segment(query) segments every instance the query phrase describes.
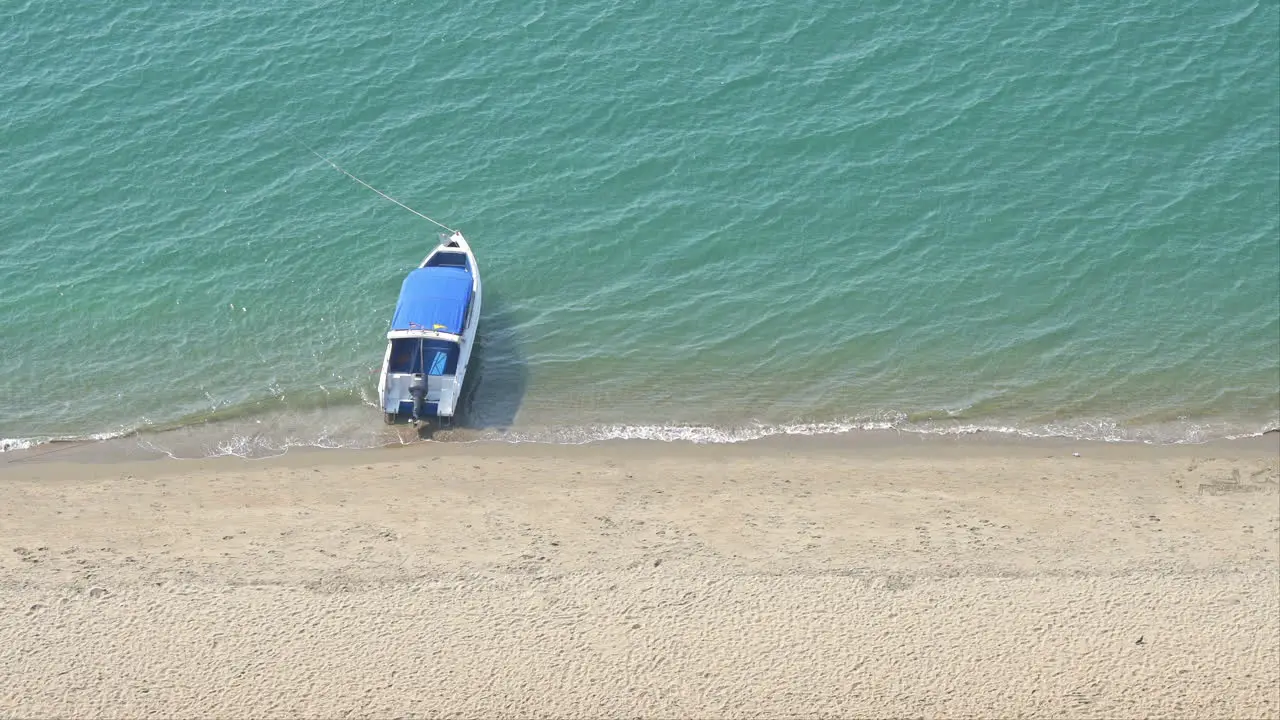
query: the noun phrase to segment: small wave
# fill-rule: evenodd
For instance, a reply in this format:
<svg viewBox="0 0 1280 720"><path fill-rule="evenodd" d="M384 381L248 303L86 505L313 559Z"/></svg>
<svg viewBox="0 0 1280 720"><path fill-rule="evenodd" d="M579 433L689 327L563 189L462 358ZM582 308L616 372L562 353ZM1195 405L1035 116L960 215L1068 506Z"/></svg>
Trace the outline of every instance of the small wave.
<svg viewBox="0 0 1280 720"><path fill-rule="evenodd" d="M1031 439L1055 439L1152 444L1199 444L1220 439L1235 440L1259 436L1278 431L1276 424L1268 424L1256 430L1243 430L1212 424L1184 423L1166 427L1128 428L1114 421L1083 421L1027 427L999 424L928 422L912 422L890 419L876 419L771 425L759 424L730 427L702 425L628 425L622 424L515 431L489 435L485 439L498 439L513 443L582 444L614 440L641 440L703 444L741 443L777 436L809 436L836 435L862 431L893 431L918 435L963 436L984 434Z"/></svg>
<svg viewBox="0 0 1280 720"><path fill-rule="evenodd" d="M831 436L860 432L893 432L924 436L965 436L980 435L1033 439L1059 439L1159 445L1200 444L1216 440L1240 440L1280 431L1280 421L1273 421L1250 428L1237 424L1183 421L1154 426L1132 427L1113 420L1082 420L1034 425L949 421L943 418L887 413L872 417L814 422L780 423L751 423L735 425L685 424L604 424L585 426L542 426L499 430L457 426L428 435L429 440L452 443L491 442L574 445L621 440L634 440L699 444L736 444L780 436ZM173 459L225 457L260 459L280 456L294 449L366 449L409 444L425 440L406 428L385 428L359 417L346 417L344 422L331 423L291 421L208 423L180 428L104 432L81 437L0 438L0 452L28 450L47 443L105 441L136 436L137 448Z"/></svg>
<svg viewBox="0 0 1280 720"><path fill-rule="evenodd" d="M259 436L232 435L224 439L213 442L198 450L188 451L159 444L148 439L139 439L139 447L176 460L222 457L236 457L246 459L266 459L283 455L293 448L308 449L356 449L363 446L352 443L345 443L324 437L307 440L288 438L276 441Z"/></svg>
<svg viewBox="0 0 1280 720"><path fill-rule="evenodd" d="M404 433L379 425L349 421L328 426L318 423L313 427L294 418L281 418L277 426L268 422L216 424L209 423L152 434L140 434L136 443L140 449L177 460L225 457L234 457L256 460L282 456L295 449L355 450L406 444L413 440L405 434L417 433L406 428Z"/></svg>
<svg viewBox="0 0 1280 720"><path fill-rule="evenodd" d="M25 450L52 443L86 442L111 440L124 437L133 434L134 430L123 430L119 431L95 433L83 436L61 436L18 438L0 438L0 453Z"/></svg>
<svg viewBox="0 0 1280 720"><path fill-rule="evenodd" d="M844 422L828 422L787 425L770 425L760 424L732 427L720 427L701 425L630 425L620 424L583 427L550 428L537 431L510 431L494 437L510 442L531 442L555 444L578 444L614 440L643 440L673 442L689 442L697 444L725 444L746 442L778 435L814 435L837 434L858 430L880 430L893 429L893 422L848 423Z"/></svg>
<svg viewBox="0 0 1280 720"><path fill-rule="evenodd" d="M32 448L41 443L41 440L26 438L0 438L0 453L12 451L24 450Z"/></svg>

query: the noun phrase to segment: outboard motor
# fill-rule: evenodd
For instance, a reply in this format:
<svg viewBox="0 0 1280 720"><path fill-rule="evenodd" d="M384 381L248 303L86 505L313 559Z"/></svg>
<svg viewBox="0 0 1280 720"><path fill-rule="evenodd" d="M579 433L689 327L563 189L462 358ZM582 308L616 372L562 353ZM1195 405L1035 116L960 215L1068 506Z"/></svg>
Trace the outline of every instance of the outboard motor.
<svg viewBox="0 0 1280 720"><path fill-rule="evenodd" d="M423 413L427 391L427 379L425 375L417 374L413 378L409 387L409 392L413 399L413 404L412 419L414 423L419 422Z"/></svg>

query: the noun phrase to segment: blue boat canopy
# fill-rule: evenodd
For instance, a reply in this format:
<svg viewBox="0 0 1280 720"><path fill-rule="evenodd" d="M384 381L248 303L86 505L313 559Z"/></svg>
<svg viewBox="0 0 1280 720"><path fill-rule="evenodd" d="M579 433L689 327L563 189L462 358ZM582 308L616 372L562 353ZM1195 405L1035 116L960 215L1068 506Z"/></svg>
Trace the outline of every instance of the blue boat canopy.
<svg viewBox="0 0 1280 720"><path fill-rule="evenodd" d="M472 297L472 278L468 270L455 267L425 267L410 272L403 282L392 324L391 330L433 330L456 334L461 334L468 306Z"/></svg>

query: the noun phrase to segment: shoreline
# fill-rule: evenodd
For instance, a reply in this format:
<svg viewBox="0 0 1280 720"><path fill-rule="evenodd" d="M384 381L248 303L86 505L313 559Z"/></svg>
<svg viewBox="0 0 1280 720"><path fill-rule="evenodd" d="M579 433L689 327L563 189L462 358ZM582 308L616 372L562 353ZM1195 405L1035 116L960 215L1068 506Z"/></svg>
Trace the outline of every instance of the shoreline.
<svg viewBox="0 0 1280 720"><path fill-rule="evenodd" d="M1257 442L1165 447L1057 442L972 442L973 438L773 438L728 446L619 441L569 446L497 443L421 443L394 448L297 452L258 461L227 457L168 462L52 457L0 464L0 607L1 715L26 717L321 716L792 717L796 716L1277 717L1280 707L1280 449L1274 434Z"/></svg>
<svg viewBox="0 0 1280 720"><path fill-rule="evenodd" d="M878 453L882 450L913 449L927 453L944 448L962 447L977 452L1002 448L1012 452L1071 451L1116 453L1145 457L1149 452L1202 454L1207 452L1280 453L1280 428L1244 437L1215 438L1197 442L1156 443L1139 440L1087 439L1056 436L1033 436L989 430L960 433L932 433L887 429L857 429L834 432L800 433L779 433L733 441L697 441L682 439L608 438L566 442L460 436L445 432L445 438L411 437L412 429L400 428L401 442L387 442L371 447L323 447L311 444L298 444L270 454L257 456L232 453L181 456L157 447L152 440L185 431L181 428L160 433L133 433L101 439L57 439L24 448L0 452L0 465L25 462L66 461L84 463L142 462L148 460L174 460L185 461L227 458L258 462L279 457L317 454L387 452L424 445L434 447L549 447L554 448L636 446L656 448L659 453L683 448L765 448L790 447L798 451L853 450Z"/></svg>
<svg viewBox="0 0 1280 720"><path fill-rule="evenodd" d="M464 414L452 428L438 430L435 438L445 442L499 442L568 445L623 440L705 444L739 444L780 437L798 437L877 438L895 436L964 439L1004 438L1014 442L1065 442L1195 446L1249 440L1280 433L1280 415L1273 413L1266 419L1219 418L1183 419L1126 426L1122 421L1084 417L1068 420L947 417L926 413L918 417L900 413L878 413L865 417L827 419L797 418L785 421L722 418L704 425L696 422L543 424L536 413L517 422L515 407L497 419L474 413ZM388 428L367 401L263 412L231 413L156 424L144 422L86 434L34 435L13 430L0 434L0 460L15 454L62 452L66 446L95 446L101 458L161 456L188 458L230 455L260 458L297 450L322 449L368 449L417 442L413 430L404 424Z"/></svg>

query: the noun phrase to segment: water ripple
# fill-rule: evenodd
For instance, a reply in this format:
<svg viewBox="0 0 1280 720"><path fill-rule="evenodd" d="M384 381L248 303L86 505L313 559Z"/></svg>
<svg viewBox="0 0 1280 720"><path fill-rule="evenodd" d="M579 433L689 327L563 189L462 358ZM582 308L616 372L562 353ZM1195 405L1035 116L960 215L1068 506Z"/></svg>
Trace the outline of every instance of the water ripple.
<svg viewBox="0 0 1280 720"><path fill-rule="evenodd" d="M474 416L537 438L652 434L741 437L788 428L985 429L1163 439L1254 431L1280 414L1280 110L1277 8L1259 3L1084 3L1068 7L880 2L849 8L743 0L730 7L700 1L662 10L607 0L569 6L499 2L435 9L405 3L360 11L322 2L195 9L172 3L66 8L15 2L0 25L0 120L6 129L0 236L0 438L65 437L153 425L223 423L247 444L208 441L208 447L289 447L236 423L275 416L291 442L380 437L362 430L387 317L402 277L435 239L435 230L350 182L290 141L293 130L380 189L467 232L481 255L494 323Z"/></svg>

